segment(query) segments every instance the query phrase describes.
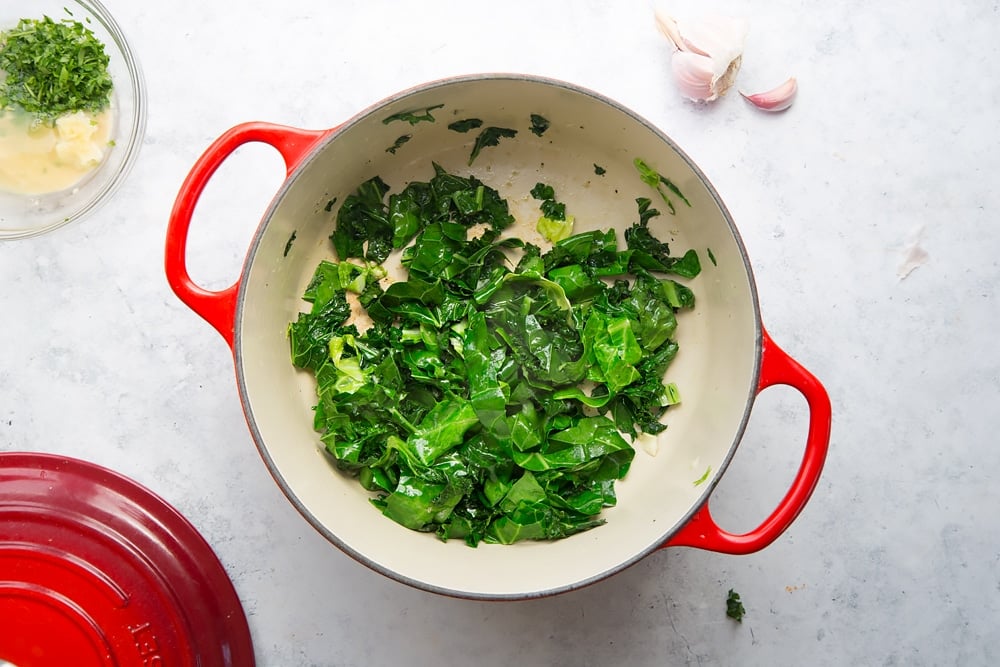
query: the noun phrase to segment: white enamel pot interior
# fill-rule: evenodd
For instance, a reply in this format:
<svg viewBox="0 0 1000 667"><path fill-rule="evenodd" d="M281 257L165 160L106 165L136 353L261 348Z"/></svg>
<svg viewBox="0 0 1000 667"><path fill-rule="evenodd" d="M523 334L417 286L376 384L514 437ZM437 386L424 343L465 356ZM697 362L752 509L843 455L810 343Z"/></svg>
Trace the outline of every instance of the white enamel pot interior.
<svg viewBox="0 0 1000 667"><path fill-rule="evenodd" d="M663 132L608 98L567 83L522 75L478 75L431 82L383 101L332 130L308 131L260 123L238 125L216 141L196 163L178 196L167 233L166 268L170 284L181 299L220 331L234 351L239 390L252 436L273 477L300 513L337 547L377 571L418 588L449 595L481 599L519 599L567 591L607 577L662 546L693 546L731 553L749 553L770 544L794 520L814 489L825 457L830 421L829 400L817 381L773 344L762 326L750 264L734 224L719 197L700 170ZM701 275L688 283L698 298L694 310L680 314L677 338L681 349L668 375L679 387L684 401L666 412L667 430L654 441L639 444L631 471L618 485L618 505L605 511L606 525L559 541L469 547L459 540L444 543L431 534L413 532L381 516L357 481L337 471L313 429L314 379L291 366L286 327L305 306L300 297L320 260L335 259L329 238L338 208L327 203L342 200L364 181L378 175L395 190L433 175L432 161L459 175L472 174L507 198L518 222L511 233L533 239L539 204L528 193L537 182L549 183L576 219L576 231L614 227L620 232L637 220L636 197L650 197L662 214L649 223L677 255L693 247L704 261ZM266 142L281 152L290 172L258 228L238 281L226 291L207 291L190 281L183 259L194 204L214 171L237 147L247 142ZM808 441L799 473L780 506L756 531L732 535L712 522L707 500L738 446L757 392L773 383L791 384L806 396L810 412ZM691 203L670 216L658 194L640 180L632 160L640 158L675 183ZM477 132L461 133L448 129L450 122L479 117L485 125L517 129L517 135L485 149L469 167L470 151ZM383 122L396 113L428 109L434 122ZM552 123L541 137L530 131L530 115L539 114ZM387 151L404 134L411 137L394 152Z"/></svg>

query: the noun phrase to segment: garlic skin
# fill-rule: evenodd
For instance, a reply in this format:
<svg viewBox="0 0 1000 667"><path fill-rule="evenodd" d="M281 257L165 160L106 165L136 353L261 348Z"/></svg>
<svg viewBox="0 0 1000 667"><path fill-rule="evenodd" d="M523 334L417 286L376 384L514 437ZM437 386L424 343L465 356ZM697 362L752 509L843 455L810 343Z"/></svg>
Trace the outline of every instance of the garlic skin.
<svg viewBox="0 0 1000 667"><path fill-rule="evenodd" d="M742 62L742 56L749 26L745 19L722 16L708 17L688 23L682 23L659 8L654 13L657 26L676 49L671 62L672 71L681 94L692 100L700 102L710 102L725 94L733 84Z"/></svg>
<svg viewBox="0 0 1000 667"><path fill-rule="evenodd" d="M798 90L796 77L791 77L779 86L771 90L754 94L750 94L740 91L741 95L749 102L761 110L772 112L777 112L782 111L790 107L794 101Z"/></svg>

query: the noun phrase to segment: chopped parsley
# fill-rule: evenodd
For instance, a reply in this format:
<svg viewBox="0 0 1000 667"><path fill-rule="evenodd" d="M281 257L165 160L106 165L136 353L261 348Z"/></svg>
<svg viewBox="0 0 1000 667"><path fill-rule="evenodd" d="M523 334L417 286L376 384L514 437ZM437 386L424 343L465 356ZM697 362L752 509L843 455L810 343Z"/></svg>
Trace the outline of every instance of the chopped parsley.
<svg viewBox="0 0 1000 667"><path fill-rule="evenodd" d="M297 236L297 230L292 232L286 243L283 254L284 257L287 257Z"/></svg>
<svg viewBox="0 0 1000 667"><path fill-rule="evenodd" d="M711 248L707 248L707 255L713 266L717 266L717 262L713 252L712 252Z"/></svg>
<svg viewBox="0 0 1000 667"><path fill-rule="evenodd" d="M45 15L42 19L21 19L15 27L0 33L0 72L5 73L0 85L0 108L19 108L44 120L51 121L64 114L80 111L99 113L110 104L113 83L108 68L110 60L103 43L84 24L69 18L57 21Z"/></svg>
<svg viewBox="0 0 1000 667"><path fill-rule="evenodd" d="M594 166L594 173L599 176L604 176L606 173L606 169L595 163L593 166Z"/></svg>

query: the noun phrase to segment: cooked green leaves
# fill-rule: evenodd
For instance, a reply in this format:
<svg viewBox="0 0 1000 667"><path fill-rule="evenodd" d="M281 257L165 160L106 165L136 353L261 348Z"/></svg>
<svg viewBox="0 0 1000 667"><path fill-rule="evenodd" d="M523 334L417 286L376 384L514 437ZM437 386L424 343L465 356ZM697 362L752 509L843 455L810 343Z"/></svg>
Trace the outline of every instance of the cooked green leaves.
<svg viewBox="0 0 1000 667"><path fill-rule="evenodd" d="M550 121L538 114L534 114L530 114L530 131L537 136L540 137L550 128Z"/></svg>
<svg viewBox="0 0 1000 667"><path fill-rule="evenodd" d="M690 208L691 204L674 183L664 176L648 165L641 158L634 158L634 164L640 175L641 180L658 192L668 208L669 214L675 214L676 210L672 200L668 192L682 201Z"/></svg>
<svg viewBox="0 0 1000 667"><path fill-rule="evenodd" d="M492 126L482 129L476 139L467 164L471 166L484 147L498 146L501 138L514 138L517 134L517 130L501 127Z"/></svg>
<svg viewBox="0 0 1000 667"><path fill-rule="evenodd" d="M98 112L109 106L113 83L108 69L110 60L103 44L85 24L68 18L57 21L45 15L42 19L21 19L15 27L0 33L0 73L4 74L0 90L0 109L18 107L46 121L50 121L64 114L79 111Z"/></svg>
<svg viewBox="0 0 1000 667"><path fill-rule="evenodd" d="M421 122L436 122L431 112L444 107L444 104L438 104L421 109L403 111L391 115L383 119L383 124L387 124L397 121L406 122L411 125L415 125Z"/></svg>
<svg viewBox="0 0 1000 667"><path fill-rule="evenodd" d="M579 233L557 241L549 250L500 234L514 222L505 200L477 178L454 175L435 164L431 180L412 182L395 194L378 176L363 183L341 205L331 239L338 259L320 263L303 297L312 307L289 326L292 363L315 374L317 385L314 425L339 468L355 476L384 515L404 526L473 545L562 538L602 524L601 510L616 504L615 482L625 477L636 453L629 441L640 433L660 433L663 413L680 399L676 388L663 378L679 348L673 338L679 310L694 306L694 294L667 274L692 275L695 264L669 255L669 248L650 234L648 220L658 214L640 201L635 222L626 230L623 247L614 230ZM407 277L385 285L382 261L396 250ZM356 300L372 322L364 332L350 321L350 300ZM531 192L542 201L557 202L552 188L540 183Z"/></svg>
<svg viewBox="0 0 1000 667"><path fill-rule="evenodd" d="M395 154L399 148L400 148L412 139L412 135L406 134L398 137L391 146L386 149L386 152L393 154Z"/></svg>
<svg viewBox="0 0 1000 667"><path fill-rule="evenodd" d="M540 207L542 214L536 225L536 230L548 241L553 243L565 239L572 233L574 222L574 216L567 216L565 204L556 200L553 187L539 182L529 191L533 198L541 201Z"/></svg>
<svg viewBox="0 0 1000 667"><path fill-rule="evenodd" d="M474 118L470 118L456 121L448 125L448 128L453 131L461 133L466 133L472 130L481 127L483 123L482 119Z"/></svg>

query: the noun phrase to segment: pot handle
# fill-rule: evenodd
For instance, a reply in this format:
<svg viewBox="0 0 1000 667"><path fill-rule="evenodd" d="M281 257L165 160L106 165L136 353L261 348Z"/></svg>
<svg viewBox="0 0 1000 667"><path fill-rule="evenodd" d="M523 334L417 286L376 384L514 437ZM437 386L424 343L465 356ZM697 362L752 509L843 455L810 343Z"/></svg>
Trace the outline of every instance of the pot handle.
<svg viewBox="0 0 1000 667"><path fill-rule="evenodd" d="M831 429L831 404L827 392L815 377L777 346L766 332L762 330L762 364L757 394L771 386L781 384L793 387L805 397L809 410L809 424L804 456L791 486L778 506L760 526L746 534L734 534L721 529L712 518L707 501L680 530L659 548L683 546L692 547L728 554L743 555L757 552L774 542L793 522L805 506L817 484L827 455Z"/></svg>
<svg viewBox="0 0 1000 667"><path fill-rule="evenodd" d="M307 130L261 122L251 122L235 126L216 139L196 162L180 188L168 221L165 255L165 272L171 288L182 301L215 328L232 348L234 343L234 325L239 280L223 290L209 291L195 284L190 278L186 265L186 254L189 226L197 203L211 177L227 158L243 144L254 142L265 143L276 149L282 157L289 175L320 140L333 130Z"/></svg>

